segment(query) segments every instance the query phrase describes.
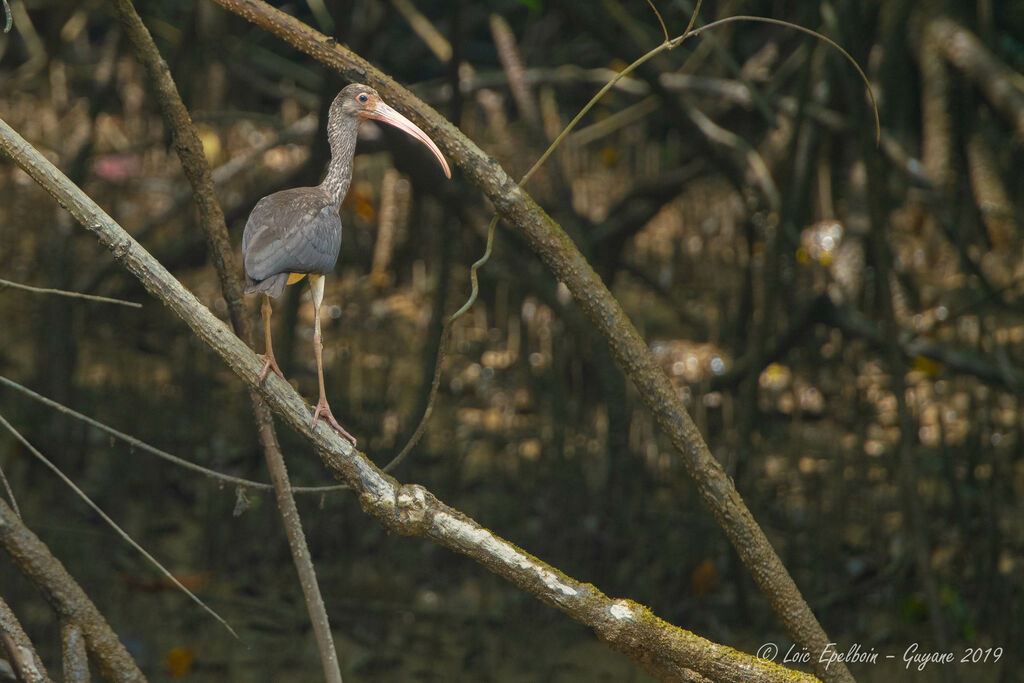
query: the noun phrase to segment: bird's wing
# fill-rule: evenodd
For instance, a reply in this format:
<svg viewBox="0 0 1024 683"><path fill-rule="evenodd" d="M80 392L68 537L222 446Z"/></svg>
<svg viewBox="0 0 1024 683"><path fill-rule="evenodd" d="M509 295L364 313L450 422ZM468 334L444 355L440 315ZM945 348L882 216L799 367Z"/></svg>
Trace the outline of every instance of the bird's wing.
<svg viewBox="0 0 1024 683"><path fill-rule="evenodd" d="M250 215L243 236L243 257L246 274L256 282L284 272L327 273L333 269L339 253L341 236L341 223L335 206L316 188L298 188L272 194L260 200Z"/></svg>

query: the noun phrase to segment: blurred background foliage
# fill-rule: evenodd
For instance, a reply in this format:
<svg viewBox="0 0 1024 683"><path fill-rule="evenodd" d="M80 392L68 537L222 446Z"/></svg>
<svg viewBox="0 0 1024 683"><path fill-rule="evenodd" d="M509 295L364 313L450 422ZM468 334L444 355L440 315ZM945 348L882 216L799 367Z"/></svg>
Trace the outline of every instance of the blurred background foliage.
<svg viewBox="0 0 1024 683"><path fill-rule="evenodd" d="M1024 122L1024 1L796 2L706 2L704 20L739 14L769 15L822 31L848 49L867 70L881 111L883 141L877 146L863 85L838 53L805 35L775 26L734 23L659 56L611 91L527 188L579 245L641 330L832 638L898 656L895 662L851 667L860 681L911 680L899 656L914 641L924 650L1003 647L999 663L932 667L912 680L1014 681L1024 637L1021 410L1024 343L1021 212ZM481 300L455 327L428 435L398 472L564 571L713 640L752 652L765 641L790 642L703 506L679 461L569 295L519 239L499 230L493 258L481 272ZM4 387L0 410L131 533L243 633L239 644L164 582L8 435L0 438L0 459L27 520L71 570L155 680L318 680L320 665L272 496L237 492L161 462ZM0 272L7 280L144 301L142 310L0 290L0 373L163 449L224 472L265 480L246 390L231 372L15 166L0 164ZM363 130L352 189L341 211L345 234L337 276L328 282L324 357L332 407L371 457L383 464L404 445L425 406L442 321L468 294L468 267L482 252L489 207L466 181L444 182L430 157L400 135L370 125ZM664 39L646 2L308 1L279 6L353 49L436 106L518 178L610 75ZM345 492L299 500L345 669L352 680L644 680L643 674L576 625L465 559L421 540L388 537ZM105 1L11 0L16 29L0 39L0 116L58 164L220 317L227 315L183 175L144 76ZM345 82L274 37L209 3L139 1L137 7L154 35L200 130L235 242L256 199L277 189L318 183L329 153L323 129L326 107ZM311 306L306 288L292 287L275 314L275 346L285 374L306 397L315 395ZM0 588L56 671L58 626L48 608L7 561L0 561ZM324 470L306 443L283 430L283 446L295 484L324 483ZM691 2L656 2L672 35L686 27Z"/></svg>

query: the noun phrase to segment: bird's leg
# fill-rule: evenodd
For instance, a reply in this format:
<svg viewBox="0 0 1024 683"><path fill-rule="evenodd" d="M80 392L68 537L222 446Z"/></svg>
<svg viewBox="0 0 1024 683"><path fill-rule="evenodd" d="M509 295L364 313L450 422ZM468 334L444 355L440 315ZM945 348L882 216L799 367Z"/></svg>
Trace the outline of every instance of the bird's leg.
<svg viewBox="0 0 1024 683"><path fill-rule="evenodd" d="M278 376L283 378L283 374L277 363L273 352L270 321L272 312L269 296L264 295L261 309L265 333L265 354L258 354L258 356L266 362L260 376L260 383L264 380L269 370L273 370Z"/></svg>
<svg viewBox="0 0 1024 683"><path fill-rule="evenodd" d="M319 387L319 399L313 413L311 427L315 427L321 416L344 437L355 446L356 440L345 428L340 425L333 415L326 398L322 359L322 343L320 317L320 308L322 301L324 289L324 275L309 275L311 293L314 305L314 331L313 344L317 367Z"/></svg>

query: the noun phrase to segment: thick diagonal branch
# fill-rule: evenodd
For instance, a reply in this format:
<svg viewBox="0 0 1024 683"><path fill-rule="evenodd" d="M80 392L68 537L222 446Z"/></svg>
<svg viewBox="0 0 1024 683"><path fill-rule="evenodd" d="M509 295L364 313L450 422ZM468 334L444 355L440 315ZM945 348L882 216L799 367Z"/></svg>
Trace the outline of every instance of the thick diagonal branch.
<svg viewBox="0 0 1024 683"><path fill-rule="evenodd" d="M258 389L272 410L316 447L324 463L358 492L363 508L396 534L419 535L470 557L502 577L595 630L602 639L660 676L677 678L681 667L719 681L786 681L815 679L704 639L659 619L642 606L627 600L613 600L591 585L576 581L496 535L440 501L420 486L404 486L385 474L330 427L322 423L311 429L309 422L310 408L287 382L273 374L260 383L263 362L132 237L1 119L0 146L108 249L116 261L134 275L148 291L181 317L197 336L209 345L249 387Z"/></svg>
<svg viewBox="0 0 1024 683"><path fill-rule="evenodd" d="M361 57L290 16L258 0L215 0L216 2L273 33L352 80L369 84L433 138L465 175L485 193L506 223L521 235L571 293L609 345L618 364L629 377L680 455L703 497L759 587L795 641L812 653L816 662L830 641L721 464L714 458L684 406L684 402L619 304L567 234L494 160L441 115ZM829 681L853 681L845 665L827 667L819 663L818 674Z"/></svg>

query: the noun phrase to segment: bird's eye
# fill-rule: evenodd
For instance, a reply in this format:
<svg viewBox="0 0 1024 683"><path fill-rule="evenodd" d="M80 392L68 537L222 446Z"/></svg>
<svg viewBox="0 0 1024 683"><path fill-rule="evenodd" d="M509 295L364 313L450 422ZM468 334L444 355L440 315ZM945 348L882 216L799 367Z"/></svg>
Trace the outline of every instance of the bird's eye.
<svg viewBox="0 0 1024 683"><path fill-rule="evenodd" d="M368 95L364 93L365 94L360 94L357 98L359 102L364 103L368 102Z"/></svg>

